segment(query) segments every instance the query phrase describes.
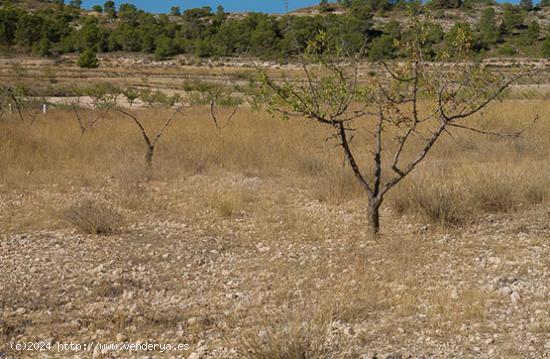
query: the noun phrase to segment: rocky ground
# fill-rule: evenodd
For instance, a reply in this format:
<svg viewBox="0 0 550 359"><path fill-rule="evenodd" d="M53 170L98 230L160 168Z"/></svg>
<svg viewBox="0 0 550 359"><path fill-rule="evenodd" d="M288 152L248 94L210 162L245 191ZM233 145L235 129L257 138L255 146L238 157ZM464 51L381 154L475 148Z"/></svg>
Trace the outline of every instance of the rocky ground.
<svg viewBox="0 0 550 359"><path fill-rule="evenodd" d="M314 200L306 192L279 181L225 173L221 175L197 175L175 182L156 181L130 189L114 180L101 185L46 186L32 191L15 191L1 188L0 217L0 358L72 357L79 358L157 357L178 358L290 358L293 348L304 348L314 358L550 358L550 209L543 207L509 214L489 215L462 229L445 230L408 217L398 218L386 209L383 214L383 232L380 238L370 238L366 232L363 199L336 206ZM122 215L125 222L110 235L83 234L66 221L61 210L86 197L112 204ZM57 343L136 343L189 344L189 350L165 352L127 352L92 349L80 352L58 350ZM41 352L10 350L11 343L38 342L52 343L54 349Z"/></svg>

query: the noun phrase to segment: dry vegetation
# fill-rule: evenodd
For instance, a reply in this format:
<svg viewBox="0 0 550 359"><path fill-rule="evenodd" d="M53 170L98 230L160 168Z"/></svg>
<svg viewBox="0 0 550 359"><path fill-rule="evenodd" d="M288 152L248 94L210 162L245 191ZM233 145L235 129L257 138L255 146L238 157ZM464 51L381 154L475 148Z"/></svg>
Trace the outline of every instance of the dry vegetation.
<svg viewBox="0 0 550 359"><path fill-rule="evenodd" d="M0 349L16 357L35 357L33 352L10 353L7 343L14 341L91 342L148 341L191 344L190 352L164 354L164 357L223 358L369 358L547 358L550 351L550 244L549 239L550 125L544 117L517 140L474 136L445 137L421 166L394 191L383 207L381 237L370 239L366 226L365 197L336 147L326 146L324 129L298 119L284 121L242 109L222 132L212 126L207 107L184 110L159 144L152 181L144 182L143 151L140 135L127 119L113 114L82 136L71 111L54 110L31 126L12 118L0 122L0 308ZM549 108L547 100L508 100L493 105L483 116L505 129L515 129ZM153 111L142 110L148 129L163 126ZM128 357L128 353L94 353L95 357ZM62 352L49 352L50 357L74 357ZM360 160L369 154L357 153Z"/></svg>

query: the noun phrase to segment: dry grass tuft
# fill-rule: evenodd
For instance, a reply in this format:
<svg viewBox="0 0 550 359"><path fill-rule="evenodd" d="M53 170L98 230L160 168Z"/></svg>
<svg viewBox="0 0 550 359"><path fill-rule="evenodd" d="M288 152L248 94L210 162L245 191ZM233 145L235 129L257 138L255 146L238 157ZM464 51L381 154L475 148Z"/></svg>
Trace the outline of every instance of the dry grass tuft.
<svg viewBox="0 0 550 359"><path fill-rule="evenodd" d="M314 199L331 204L335 204L338 205L354 199L365 197L365 193L349 168L343 167L338 168L330 168L323 171L321 175L311 179L316 182L312 186L312 190L311 192Z"/></svg>
<svg viewBox="0 0 550 359"><path fill-rule="evenodd" d="M478 216L488 213L506 213L518 211L524 208L545 203L549 198L548 184L550 180L549 172L546 164L525 159L521 162L517 163L512 166L504 161L489 163L469 163L457 164L453 167L448 167L443 170L428 170L422 174L411 177L392 193L389 203L392 209L399 214L416 214L431 222L445 226L460 226L475 220Z"/></svg>
<svg viewBox="0 0 550 359"><path fill-rule="evenodd" d="M219 189L214 192L209 194L207 200L208 205L212 208L217 211L220 216L228 218L233 218L238 216L242 213L245 203L247 200L247 195L240 189L234 189L227 188L223 189Z"/></svg>
<svg viewBox="0 0 550 359"><path fill-rule="evenodd" d="M409 213L415 213L420 215L431 222L445 226L449 225L454 226L462 225L469 221L471 217L471 211L468 210L464 194L460 189L444 183L434 183L423 179L419 181L413 181L402 189L397 196L391 197L390 204L395 211L400 214Z"/></svg>
<svg viewBox="0 0 550 359"><path fill-rule="evenodd" d="M339 347L331 338L332 321L326 312L307 310L289 311L281 315L272 313L268 317L272 320L271 324L256 332L250 331L245 333L241 339L241 346L247 358L256 359L321 359L340 358ZM280 317L279 322L274 318Z"/></svg>
<svg viewBox="0 0 550 359"><path fill-rule="evenodd" d="M64 215L65 219L81 231L88 234L99 234L103 235L110 234L117 230L122 224L122 215L112 207L107 204L90 200L85 200L74 204L64 211Z"/></svg>

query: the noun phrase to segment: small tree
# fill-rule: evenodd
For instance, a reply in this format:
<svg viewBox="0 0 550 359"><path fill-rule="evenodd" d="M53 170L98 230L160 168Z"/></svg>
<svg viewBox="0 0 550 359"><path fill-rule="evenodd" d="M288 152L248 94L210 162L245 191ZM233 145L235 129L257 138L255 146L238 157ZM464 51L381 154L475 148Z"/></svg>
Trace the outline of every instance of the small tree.
<svg viewBox="0 0 550 359"><path fill-rule="evenodd" d="M82 4L82 1L80 0L70 0L69 5L71 7L76 9L80 9Z"/></svg>
<svg viewBox="0 0 550 359"><path fill-rule="evenodd" d="M99 67L99 60L97 57L96 52L92 49L89 48L84 51L80 56L77 62L78 66L82 68L95 68Z"/></svg>
<svg viewBox="0 0 550 359"><path fill-rule="evenodd" d="M167 36L163 35L158 38L156 45L155 54L155 60L164 60L169 57L173 55L175 53L174 46L172 39Z"/></svg>
<svg viewBox="0 0 550 359"><path fill-rule="evenodd" d="M82 136L96 125L96 123L103 119L117 106L120 95L120 91L119 88L108 83L103 83L92 87L86 88L82 90L77 90L74 95L78 98L75 102L71 103L71 107L75 115ZM80 96L85 96L91 99L91 106L95 111L95 116L92 118L86 118L79 113L80 106Z"/></svg>
<svg viewBox="0 0 550 359"><path fill-rule="evenodd" d="M117 108L118 112L132 120L132 121L140 131L146 147L145 159L146 179L150 181L152 174L153 162L156 146L166 130L180 113L184 107L184 105L178 95L171 96L167 96L157 91L153 96L150 91L143 91L140 96L142 101L149 104L150 108L165 108L167 109L174 108L174 111L164 120L161 128L155 132L147 130L142 120L137 113L121 107Z"/></svg>
<svg viewBox="0 0 550 359"><path fill-rule="evenodd" d="M508 3L504 3L503 6L503 12L502 21L500 27L500 32L503 34L509 34L518 29L524 26L525 17L525 13L518 7Z"/></svg>
<svg viewBox="0 0 550 359"><path fill-rule="evenodd" d="M423 161L439 139L457 129L502 136L508 135L482 130L469 125L467 121L484 109L501 95L520 75L511 77L488 70L480 65L464 61L459 55L468 52L469 47L463 35L456 36L453 45L453 57L443 54L440 60L449 61L435 69L425 61L424 51L429 27L425 23L414 22L408 26L412 37L404 50L410 54L409 60L399 66L380 62L366 84L359 83L357 65L350 62L348 57L343 58L337 49L331 51L327 46L325 33L321 33L308 47L303 65L304 80L277 82L263 70L260 77L268 109L284 116L301 116L332 129L333 133L331 138L337 140L354 175L368 197L367 211L370 228L373 234L377 234L380 228L379 211L387 193L395 187ZM357 155L358 150L354 139L361 137L366 147L361 148L365 155L370 154L370 165L366 165Z"/></svg>
<svg viewBox="0 0 550 359"><path fill-rule="evenodd" d="M108 15L111 18L116 18L116 11L115 2L111 0L109 0L105 2L103 7L104 13Z"/></svg>
<svg viewBox="0 0 550 359"><path fill-rule="evenodd" d="M22 110L22 106L18 97L17 91L14 87L4 84L0 84L0 119L2 119L6 113L10 113L16 110L21 120L24 121Z"/></svg>
<svg viewBox="0 0 550 359"><path fill-rule="evenodd" d="M106 118L108 113L115 111L130 119L135 124L143 139L146 149L145 158L146 181L152 177L153 162L156 146L166 130L171 124L184 107L178 95L168 96L158 91L152 92L149 90L145 90L138 93L134 88L129 88L122 90L115 86L105 83L86 89L82 93L91 98L92 102L91 107L98 112L97 116L91 120L85 121L79 113L77 104L73 104L72 107L79 125L82 135L99 121ZM166 118L161 128L155 132L146 129L143 121L137 112L131 111L119 103L121 95L127 96L128 101L132 102L139 98L151 108L162 109L174 109L171 115Z"/></svg>
<svg viewBox="0 0 550 359"><path fill-rule="evenodd" d="M520 3L520 7L525 10L528 11L534 10L533 9L533 1L531 0L521 0Z"/></svg>
<svg viewBox="0 0 550 359"><path fill-rule="evenodd" d="M132 107L134 103L139 97L139 91L133 87L129 87L123 90L123 94L127 99L127 100L129 104L131 108Z"/></svg>
<svg viewBox="0 0 550 359"><path fill-rule="evenodd" d="M522 45L527 46L535 44L538 40L540 35L540 26L538 22L539 21L531 21L528 26L521 34L519 38L519 43Z"/></svg>
<svg viewBox="0 0 550 359"><path fill-rule="evenodd" d="M495 11L492 7L487 7L489 8L484 9L478 25L478 27L481 39L485 44L490 45L495 44L499 39L499 34L498 27L496 22L496 18Z"/></svg>
<svg viewBox="0 0 550 359"><path fill-rule="evenodd" d="M542 43L541 50L541 54L543 58L550 59L550 38L548 38Z"/></svg>
<svg viewBox="0 0 550 359"><path fill-rule="evenodd" d="M174 16L181 16L181 10L179 6L172 6L170 12L171 15Z"/></svg>
<svg viewBox="0 0 550 359"><path fill-rule="evenodd" d="M218 130L220 130L229 125L237 111L241 102L241 98L234 98L232 95L232 89L223 86L201 82L183 87L187 94L186 99L190 105L205 105L209 106L211 119ZM217 109L220 107L234 107L227 118L223 119L223 121L219 118ZM240 91L244 93L246 91Z"/></svg>
<svg viewBox="0 0 550 359"><path fill-rule="evenodd" d="M0 83L0 119L2 119L6 113L15 113L22 123L28 123L29 125L33 125L39 115L38 103L30 97L29 89L24 85L17 85ZM37 101L41 104L45 103L42 101Z"/></svg>

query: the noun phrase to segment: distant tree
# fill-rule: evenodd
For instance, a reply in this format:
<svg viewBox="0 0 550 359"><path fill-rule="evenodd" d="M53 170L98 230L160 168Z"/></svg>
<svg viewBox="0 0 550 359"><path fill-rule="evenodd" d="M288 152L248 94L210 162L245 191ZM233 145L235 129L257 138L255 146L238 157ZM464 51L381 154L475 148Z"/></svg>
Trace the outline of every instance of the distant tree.
<svg viewBox="0 0 550 359"><path fill-rule="evenodd" d="M512 56L516 54L517 52L517 50L511 45L506 43L497 49L497 53L500 55L505 56Z"/></svg>
<svg viewBox="0 0 550 359"><path fill-rule="evenodd" d="M80 0L70 0L69 5L69 6L73 8L80 9L82 4L82 1Z"/></svg>
<svg viewBox="0 0 550 359"><path fill-rule="evenodd" d="M27 86L21 85L8 84L0 82L0 119L8 112L15 112L22 123L34 124L37 117L38 111L36 110L36 106L33 106L33 101L28 99L30 92Z"/></svg>
<svg viewBox="0 0 550 359"><path fill-rule="evenodd" d="M364 5L359 5L354 2L351 9L351 13L348 17L347 22L347 30L351 33L355 33L359 35L364 41L368 36L372 30L373 24L373 15L372 11L368 6Z"/></svg>
<svg viewBox="0 0 550 359"><path fill-rule="evenodd" d="M114 108L118 102L120 95L120 89L110 83L101 83L94 86L81 89L76 91L75 95L77 95L77 100L71 104L74 113L82 135L84 135L86 131L94 127L96 123L106 118L106 117ZM78 113L79 105L79 98L82 96L87 96L91 101L91 106L95 111L94 118L90 119L86 119Z"/></svg>
<svg viewBox="0 0 550 359"><path fill-rule="evenodd" d="M330 12L334 11L334 9L328 2L328 0L321 0L319 3L319 10L322 12Z"/></svg>
<svg viewBox="0 0 550 359"><path fill-rule="evenodd" d="M146 148L145 161L146 180L150 180L152 176L153 166L153 161L156 147L164 133L178 116L184 107L184 105L178 95L168 96L160 92L142 91L140 95L141 100L149 104L150 108L167 109L175 108L171 115L168 116L164 119L162 127L155 132L147 130L143 121L138 114L130 111L121 107L117 107L118 112L125 116L132 121L139 130L144 142Z"/></svg>
<svg viewBox="0 0 550 359"><path fill-rule="evenodd" d="M179 6L172 6L170 10L170 14L173 16L180 16L181 14L181 10Z"/></svg>
<svg viewBox="0 0 550 359"><path fill-rule="evenodd" d="M212 25L216 30L226 21L227 15L223 6L218 4Z"/></svg>
<svg viewBox="0 0 550 359"><path fill-rule="evenodd" d="M374 39L371 44L369 48L368 55L369 59L377 61L387 59L391 59L395 57L396 49L394 45L394 39L391 35L385 34L381 36Z"/></svg>
<svg viewBox="0 0 550 359"><path fill-rule="evenodd" d="M252 13L242 17L229 17L221 5L213 12L209 6L186 10L177 21L167 14L155 15L147 13L130 3L122 3L117 14L114 1L105 2L104 7L97 5L92 8L97 13L104 12L108 20L118 18L122 21L110 21L104 25L104 19L75 10L80 4L80 0L69 0L69 5L61 10L49 7L38 11L29 11L11 6L0 6L0 48L5 51L13 45L20 51L32 51L39 54L40 42L46 37L53 52L60 53L81 52L88 48L103 52L114 51L142 52L156 55L159 60L179 53L194 54L201 57L216 56L238 56L246 54L265 59L285 60L304 51L309 41L321 30L327 32L327 40L331 45L340 44L341 50L350 55L364 53L368 47L371 59L400 57L409 55L392 47L396 42L409 40L400 33L399 23L391 20L380 26L373 27L373 15L393 8L405 10L417 6L415 15L420 15L423 5L417 0L359 0L341 1L342 5L348 7L345 15L324 14L320 16L300 17L289 16L277 17L260 13ZM474 31L465 31L476 52L493 47L506 35L506 40L519 45L533 43L537 28L524 24L526 12L522 7L504 3L502 21L496 31L496 15L493 6L484 8L481 18ZM432 26L429 36L429 48L423 49L433 57L442 47L443 30ZM434 0L437 6L450 7L462 6L455 0ZM322 6L331 6L330 0L322 1ZM173 7L173 14L178 13L177 7ZM445 10L438 10L441 14L445 15Z"/></svg>
<svg viewBox="0 0 550 359"><path fill-rule="evenodd" d="M209 6L205 6L201 8L199 8L189 9L185 10L183 14L185 18L194 19L198 19L212 16L212 8Z"/></svg>
<svg viewBox="0 0 550 359"><path fill-rule="evenodd" d="M550 0L541 0L538 6L542 8L549 7L550 7Z"/></svg>
<svg viewBox="0 0 550 359"><path fill-rule="evenodd" d="M533 1L531 0L521 0L520 3L520 7L525 10L528 11L534 10L533 9Z"/></svg>
<svg viewBox="0 0 550 359"><path fill-rule="evenodd" d="M89 18L85 23L80 30L78 34L78 44L75 44L76 47L81 50L91 48L98 49L102 49L103 35L103 29L98 26L96 18Z"/></svg>
<svg viewBox="0 0 550 359"><path fill-rule="evenodd" d="M390 36L395 39L397 40L401 39L402 32L401 29L400 23L397 21L392 20L386 23L383 28L383 33Z"/></svg>
<svg viewBox="0 0 550 359"><path fill-rule="evenodd" d="M436 44L441 42L444 38L444 32L442 26L439 24L431 24L429 27L427 34L428 35L428 39L431 44Z"/></svg>
<svg viewBox="0 0 550 359"><path fill-rule="evenodd" d="M7 7L3 8L0 8L0 46L9 47L14 44L17 25L19 18L16 11Z"/></svg>
<svg viewBox="0 0 550 359"><path fill-rule="evenodd" d="M224 7L222 5L218 5L216 9L216 16L220 17L224 17L226 14Z"/></svg>
<svg viewBox="0 0 550 359"><path fill-rule="evenodd" d="M367 6L371 9L371 11L375 12L379 15L382 15L387 11L391 9L392 5L388 0L367 0L366 2Z"/></svg>
<svg viewBox="0 0 550 359"><path fill-rule="evenodd" d="M96 52L92 49L86 49L80 56L77 62L78 66L82 68L95 68L99 67L99 60L97 57Z"/></svg>
<svg viewBox="0 0 550 359"><path fill-rule="evenodd" d="M119 16L117 17L130 25L135 28L138 27L139 23L139 11L135 5L133 4L128 3L124 3L119 6L119 10L117 16Z"/></svg>
<svg viewBox="0 0 550 359"><path fill-rule="evenodd" d="M35 47L35 53L42 57L48 57L52 55L51 50L52 52L52 44L50 40L46 37L44 36Z"/></svg>
<svg viewBox="0 0 550 359"><path fill-rule="evenodd" d="M550 38L546 38L542 44L541 49L541 54L543 58L550 59Z"/></svg>
<svg viewBox="0 0 550 359"><path fill-rule="evenodd" d="M515 30L520 28L524 26L524 22L525 16L524 12L520 8L506 2L503 6L503 17L502 22L500 27L501 33L506 34L510 34Z"/></svg>
<svg viewBox="0 0 550 359"><path fill-rule="evenodd" d="M28 13L24 13L18 20L16 30L14 35L16 44L21 46L30 48L41 39L41 28L43 23L41 18L39 16Z"/></svg>
<svg viewBox="0 0 550 359"><path fill-rule="evenodd" d="M458 8L462 7L464 1L460 0L433 0L430 2L430 6L436 9L447 9Z"/></svg>
<svg viewBox="0 0 550 359"><path fill-rule="evenodd" d="M105 2L103 8L105 13L111 18L115 18L116 16L116 11L115 2L110 0Z"/></svg>
<svg viewBox="0 0 550 359"><path fill-rule="evenodd" d="M451 29L445 36L444 41L445 47L444 51L447 57L455 59L459 57L465 57L469 56L474 48L474 34L471 28L469 23L465 22L459 22L454 25Z"/></svg>
<svg viewBox="0 0 550 359"><path fill-rule="evenodd" d="M139 98L140 93L139 92L136 88L132 87L127 87L129 88L124 89L122 93L126 97L130 107L132 107L135 100Z"/></svg>
<svg viewBox="0 0 550 359"><path fill-rule="evenodd" d="M92 11L98 13L102 13L103 11L103 7L100 5L95 5L92 7Z"/></svg>
<svg viewBox="0 0 550 359"><path fill-rule="evenodd" d="M481 41L488 45L495 44L499 39L499 34L498 27L496 22L496 18L495 11L492 7L488 7L483 10L478 26L479 31L480 35Z"/></svg>
<svg viewBox="0 0 550 359"><path fill-rule="evenodd" d="M64 0L53 0L52 3L56 5L58 9L63 9L65 5L65 4Z"/></svg>
<svg viewBox="0 0 550 359"><path fill-rule="evenodd" d="M142 50L142 43L140 38L138 29L134 26L123 21L110 36L109 41L109 46L111 50L115 51L120 49L124 51L132 52L136 52Z"/></svg>
<svg viewBox="0 0 550 359"><path fill-rule="evenodd" d="M206 39L196 39L194 43L194 55L201 58L205 58L209 57L213 55L213 48L212 43Z"/></svg>
<svg viewBox="0 0 550 359"><path fill-rule="evenodd" d="M162 35L157 41L155 53L155 59L158 60L163 60L173 55L174 55L175 51L173 43L173 40L169 37L165 35Z"/></svg>
<svg viewBox="0 0 550 359"><path fill-rule="evenodd" d="M532 45L538 41L540 34L540 26L538 22L539 21L534 20L529 23L529 24L527 28L520 34L519 41L521 45L527 46Z"/></svg>

